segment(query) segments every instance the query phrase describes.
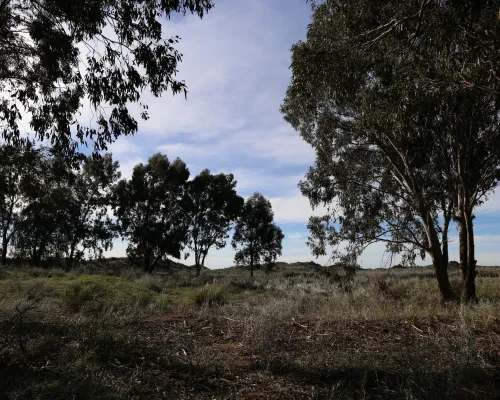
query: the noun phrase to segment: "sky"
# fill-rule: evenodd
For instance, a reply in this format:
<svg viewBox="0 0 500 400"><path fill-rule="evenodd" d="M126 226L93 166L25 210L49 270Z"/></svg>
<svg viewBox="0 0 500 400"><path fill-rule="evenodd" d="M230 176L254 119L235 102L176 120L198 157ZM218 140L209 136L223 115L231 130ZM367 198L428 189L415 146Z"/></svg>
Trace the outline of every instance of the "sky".
<svg viewBox="0 0 500 400"><path fill-rule="evenodd" d="M315 259L307 246L307 221L311 215L322 215L323 210L312 210L307 199L301 195L297 185L314 161L314 151L283 119L279 109L291 78L290 65L290 49L293 44L304 39L311 14L310 4L302 0L279 0L217 0L213 9L201 20L194 16L176 17L164 22L165 38L179 34L181 40L177 47L184 55L179 67L178 78L185 80L189 91L186 100L183 95L172 96L170 91L158 99L145 92L143 99L149 106L149 121L139 120L139 132L133 137L120 138L108 148L120 163L123 177L130 178L134 166L160 150L172 160L179 157L186 162L193 177L207 167L212 173L233 173L237 182L238 193L246 198L257 190L271 201L277 223L284 232L283 255L278 261L292 262L314 260L325 265L330 257ZM500 265L500 190L476 212L475 226L477 258L479 265ZM233 264L234 252L229 242L225 249L219 250L211 249L205 261L208 268L228 267ZM387 257L384 253L384 244L370 246L359 260L363 268L375 268L386 265ZM106 256L125 257L126 243L118 239ZM458 259L456 229L452 226L451 260ZM193 263L192 256L186 263ZM428 259L420 264L431 263Z"/></svg>

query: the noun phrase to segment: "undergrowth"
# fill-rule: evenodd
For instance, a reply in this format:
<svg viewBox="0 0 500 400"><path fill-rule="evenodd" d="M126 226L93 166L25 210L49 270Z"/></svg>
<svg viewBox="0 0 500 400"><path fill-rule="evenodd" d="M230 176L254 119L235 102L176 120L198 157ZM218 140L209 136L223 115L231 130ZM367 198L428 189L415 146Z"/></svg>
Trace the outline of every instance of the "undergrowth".
<svg viewBox="0 0 500 400"><path fill-rule="evenodd" d="M136 271L106 274L22 268L0 271L0 399L44 399L239 398L349 399L354 398L393 399L488 399L500 396L500 307L498 274L496 268L480 268L477 283L478 301L475 305L441 304L432 270L423 268L358 272L348 291L316 269L301 268L277 268L272 272L258 271L253 279L249 279L246 270L206 271L199 277L191 273L141 275ZM458 279L457 271L450 271L455 285Z"/></svg>

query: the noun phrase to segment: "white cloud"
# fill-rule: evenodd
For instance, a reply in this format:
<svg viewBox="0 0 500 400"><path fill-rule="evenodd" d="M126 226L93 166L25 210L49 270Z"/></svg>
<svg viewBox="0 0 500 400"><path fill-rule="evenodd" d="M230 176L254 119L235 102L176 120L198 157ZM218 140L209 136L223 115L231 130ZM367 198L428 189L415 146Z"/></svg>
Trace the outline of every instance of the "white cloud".
<svg viewBox="0 0 500 400"><path fill-rule="evenodd" d="M478 208L476 212L478 215L487 214L498 212L500 211L500 188L496 188L498 189L496 191L491 193L487 196L487 200L479 207Z"/></svg>
<svg viewBox="0 0 500 400"><path fill-rule="evenodd" d="M299 233L289 233L284 235L286 239L294 240L303 239L304 237L305 236Z"/></svg>
<svg viewBox="0 0 500 400"><path fill-rule="evenodd" d="M275 216L275 221L283 223L307 223L311 215L320 216L326 215L327 211L325 207L319 207L313 210L310 205L309 200L305 197L299 194L288 197L278 197L270 199Z"/></svg>
<svg viewBox="0 0 500 400"><path fill-rule="evenodd" d="M136 144L132 142L130 138L120 137L115 142L108 146L108 152L112 153L115 159L126 154L130 155L131 154L136 154L140 152L141 148Z"/></svg>
<svg viewBox="0 0 500 400"><path fill-rule="evenodd" d="M134 157L132 158L127 159L124 161L120 161L120 168L119 168L122 175L121 178L124 179L130 179L132 176L133 170L136 165L140 163L144 163L147 161L141 157Z"/></svg>
<svg viewBox="0 0 500 400"><path fill-rule="evenodd" d="M295 195L298 191L297 186L302 177L301 175L281 175L274 173L272 173L265 169L261 169L257 168L253 169L233 169L229 168L219 171L233 174L237 183L237 189L239 193L246 195L250 195L257 191L264 195L267 198L277 193L281 196L290 196Z"/></svg>

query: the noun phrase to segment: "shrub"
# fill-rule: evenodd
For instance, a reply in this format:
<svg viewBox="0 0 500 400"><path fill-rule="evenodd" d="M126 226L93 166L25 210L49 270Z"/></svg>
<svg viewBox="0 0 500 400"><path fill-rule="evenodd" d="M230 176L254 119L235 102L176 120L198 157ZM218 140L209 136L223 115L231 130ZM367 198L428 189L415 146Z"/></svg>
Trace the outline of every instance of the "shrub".
<svg viewBox="0 0 500 400"><path fill-rule="evenodd" d="M148 274L144 274L144 275L137 279L136 282L139 283L143 284L145 288L152 291L156 293L161 293L163 290L165 285L164 284L163 280L159 277L154 275Z"/></svg>
<svg viewBox="0 0 500 400"><path fill-rule="evenodd" d="M228 301L228 295L227 288L223 286L217 285L208 285L208 284L197 291L194 295L193 301L199 306L206 305L210 307L215 306L220 306L226 304Z"/></svg>
<svg viewBox="0 0 500 400"><path fill-rule="evenodd" d="M35 267L27 269L28 275L37 278L41 277L46 278L59 277L63 277L67 276L67 274L64 270L57 268L46 268Z"/></svg>
<svg viewBox="0 0 500 400"><path fill-rule="evenodd" d="M230 285L238 289L243 290L264 290L266 285L262 282L260 282L249 280L238 281L234 280L230 282Z"/></svg>
<svg viewBox="0 0 500 400"><path fill-rule="evenodd" d="M95 283L89 283L85 284L81 282L74 282L68 286L65 295L65 301L70 310L74 312L80 311L85 308L86 309L90 308L96 311L102 308L103 303L102 301L106 294L106 290L102 285Z"/></svg>
<svg viewBox="0 0 500 400"><path fill-rule="evenodd" d="M28 283L24 290L28 300L39 300L42 298L51 294L52 290L47 284L46 281L40 280L35 280L35 281Z"/></svg>
<svg viewBox="0 0 500 400"><path fill-rule="evenodd" d="M371 282L374 294L378 296L386 297L388 296L391 285L385 278L381 277L376 277L371 280Z"/></svg>

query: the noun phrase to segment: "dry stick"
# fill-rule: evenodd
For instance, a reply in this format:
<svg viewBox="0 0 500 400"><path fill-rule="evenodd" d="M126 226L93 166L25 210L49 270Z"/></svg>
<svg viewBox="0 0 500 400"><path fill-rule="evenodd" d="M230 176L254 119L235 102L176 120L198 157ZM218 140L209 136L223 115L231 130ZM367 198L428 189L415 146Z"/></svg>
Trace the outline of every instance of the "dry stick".
<svg viewBox="0 0 500 400"><path fill-rule="evenodd" d="M308 329L308 326L307 325L303 325L297 322L294 317L292 317L292 321L297 325L302 328L307 329Z"/></svg>
<svg viewBox="0 0 500 400"><path fill-rule="evenodd" d="M244 321L233 319L228 317L222 316L222 318L223 318L230 321L242 323Z"/></svg>

